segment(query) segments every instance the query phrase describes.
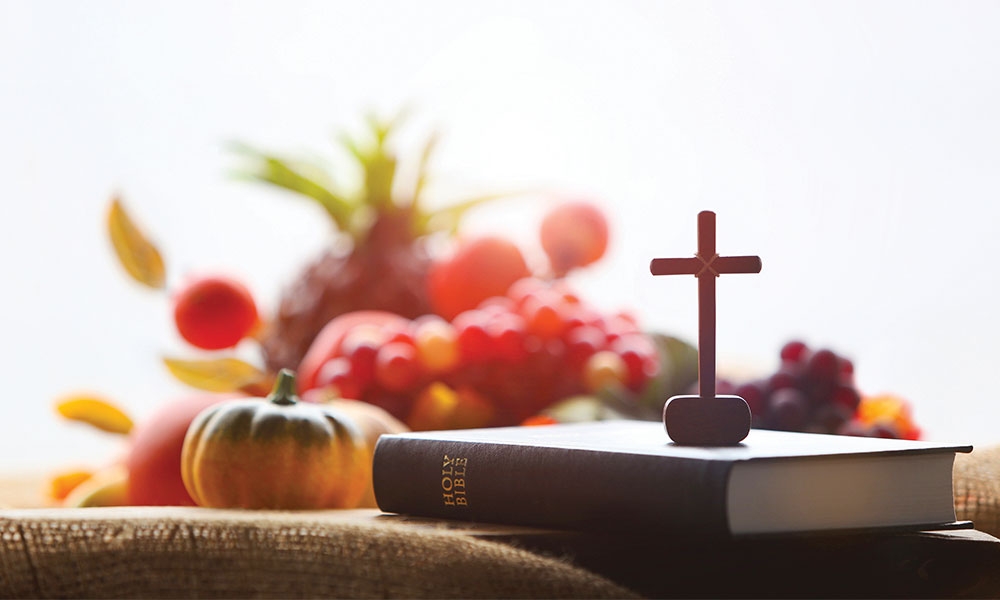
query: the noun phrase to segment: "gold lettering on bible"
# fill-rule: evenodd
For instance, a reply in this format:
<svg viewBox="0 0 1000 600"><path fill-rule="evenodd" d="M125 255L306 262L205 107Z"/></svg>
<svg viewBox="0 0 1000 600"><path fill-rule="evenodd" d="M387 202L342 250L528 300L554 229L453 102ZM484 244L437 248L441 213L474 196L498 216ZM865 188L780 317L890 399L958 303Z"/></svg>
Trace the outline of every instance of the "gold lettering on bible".
<svg viewBox="0 0 1000 600"><path fill-rule="evenodd" d="M468 506L468 501L466 493L466 478L467 458L443 456L443 460L441 476L442 499L445 506L462 507Z"/></svg>

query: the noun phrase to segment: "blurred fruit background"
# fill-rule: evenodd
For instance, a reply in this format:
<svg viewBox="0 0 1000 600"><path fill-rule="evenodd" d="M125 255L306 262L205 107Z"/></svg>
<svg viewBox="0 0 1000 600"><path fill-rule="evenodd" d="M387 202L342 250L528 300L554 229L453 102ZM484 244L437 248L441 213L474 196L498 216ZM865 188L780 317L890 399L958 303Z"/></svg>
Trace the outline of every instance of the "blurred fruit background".
<svg viewBox="0 0 1000 600"><path fill-rule="evenodd" d="M696 340L696 285L687 278L652 278L647 271L649 258L693 253L697 211L707 208L718 212L718 247L722 254L759 254L765 263L761 275L723 277L719 284L719 360L734 380L778 382L764 394L791 420L803 418L795 405L816 385L786 381L782 356L786 342L796 338L850 359L857 387L868 393L907 398L925 437L996 442L1000 407L988 394L1000 325L991 306L1000 278L986 258L1000 252L992 227L999 214L997 86L999 6L986 3L587 3L329 2L104 3L0 2L0 189L7 226L0 242L5 298L0 317L0 358L8 369L4 419L0 420L0 472L66 465L68 457L93 466L120 451L120 440L56 420L52 400L72 391L91 391L115 399L138 422L191 390L171 377L160 357L201 358L174 323L175 297L192 279L225 273L249 290L258 316L280 312L283 294L329 246L333 225L329 209L246 179L249 156L234 146L332 166L338 188L356 189L366 182L339 137L366 135L366 114L389 117L411 107L396 142L417 163L428 139L437 140L423 193L428 211L480 194L518 192L510 198L473 207L462 218L463 233L509 239L522 249L527 268L544 270L545 250L538 234L546 214L562 200L584 199L600 207L609 220L609 245L602 259L568 276L575 293L602 314L631 311L645 329ZM123 275L104 232L107 203L114 193L163 252L168 265L164 290L149 290ZM231 353L248 360L259 357L256 345L243 341ZM247 303L236 329L257 327ZM233 331L217 331L204 344L228 344ZM197 324L199 311L181 311L178 320Z"/></svg>

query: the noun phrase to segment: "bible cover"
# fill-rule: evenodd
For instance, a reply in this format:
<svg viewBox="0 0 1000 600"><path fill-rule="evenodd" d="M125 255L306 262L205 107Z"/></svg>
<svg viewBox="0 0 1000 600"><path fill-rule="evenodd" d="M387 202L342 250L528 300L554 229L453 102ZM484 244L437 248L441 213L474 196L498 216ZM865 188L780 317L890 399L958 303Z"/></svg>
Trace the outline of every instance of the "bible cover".
<svg viewBox="0 0 1000 600"><path fill-rule="evenodd" d="M660 423L641 421L606 421L593 423L408 433L382 436L374 456L374 488L379 508L385 512L428 517L595 531L639 531L708 536L735 536L822 531L922 530L971 525L955 522L951 475L956 452L971 452L971 446L856 437L753 430L742 444L726 447L694 447L671 444Z"/></svg>

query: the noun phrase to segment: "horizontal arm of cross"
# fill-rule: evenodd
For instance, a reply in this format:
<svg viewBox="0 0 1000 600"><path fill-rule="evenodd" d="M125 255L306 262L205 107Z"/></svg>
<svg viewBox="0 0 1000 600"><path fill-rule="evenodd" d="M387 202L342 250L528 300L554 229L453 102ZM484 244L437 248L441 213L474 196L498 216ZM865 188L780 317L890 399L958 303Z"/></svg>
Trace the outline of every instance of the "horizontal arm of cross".
<svg viewBox="0 0 1000 600"><path fill-rule="evenodd" d="M696 256L688 258L661 258L653 259L650 264L650 271L654 275L699 274L707 264L700 258ZM708 261L714 273L760 273L762 266L761 259L757 256L729 256L725 257L717 257Z"/></svg>
<svg viewBox="0 0 1000 600"><path fill-rule="evenodd" d="M759 273L762 268L762 262L759 256L727 256L725 257L718 257L713 263L713 265L719 273Z"/></svg>
<svg viewBox="0 0 1000 600"><path fill-rule="evenodd" d="M653 259L650 264L650 271L654 275L697 274L704 264L696 257L689 258L661 258Z"/></svg>

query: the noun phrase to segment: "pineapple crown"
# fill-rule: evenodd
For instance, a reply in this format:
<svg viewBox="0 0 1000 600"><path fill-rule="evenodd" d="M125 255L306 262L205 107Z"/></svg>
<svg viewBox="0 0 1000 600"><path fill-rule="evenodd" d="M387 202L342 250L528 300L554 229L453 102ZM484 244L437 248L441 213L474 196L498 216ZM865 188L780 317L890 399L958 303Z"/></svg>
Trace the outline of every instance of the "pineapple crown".
<svg viewBox="0 0 1000 600"><path fill-rule="evenodd" d="M298 194L318 203L326 212L340 231L349 234L356 242L367 237L377 216L402 215L408 220L414 238L436 231L454 233L464 212L476 206L509 194L488 194L466 199L429 212L421 205L428 177L428 166L439 137L434 133L425 140L416 165L416 176L411 189L403 198L394 196L398 162L397 155L389 142L406 115L400 113L394 119L382 120L373 115L368 116L367 123L371 139L363 142L346 134L340 135L338 139L361 168L363 176L361 189L346 193L334 189L328 169L309 163L267 153L242 143L233 144L233 150L247 159L247 166L235 174L238 178L270 184Z"/></svg>

